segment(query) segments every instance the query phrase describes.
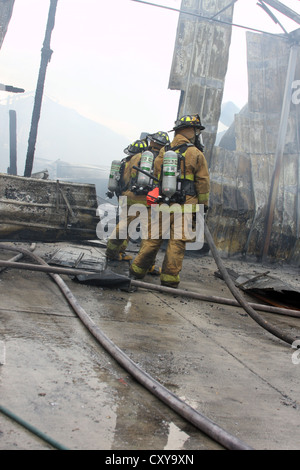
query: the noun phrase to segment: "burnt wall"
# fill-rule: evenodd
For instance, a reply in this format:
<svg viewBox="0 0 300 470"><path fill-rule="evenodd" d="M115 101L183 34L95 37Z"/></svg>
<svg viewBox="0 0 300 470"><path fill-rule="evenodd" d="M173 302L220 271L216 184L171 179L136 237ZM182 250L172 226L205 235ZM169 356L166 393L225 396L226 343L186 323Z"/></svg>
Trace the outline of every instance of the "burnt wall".
<svg viewBox="0 0 300 470"><path fill-rule="evenodd" d="M212 189L208 222L219 249L229 256L241 253L261 259L265 240L266 228L269 212L269 199L272 185L275 175L275 166L285 87L291 48L296 44L285 38L267 36L248 32L247 37L249 95L247 107L236 117L227 140L225 135L220 143L221 147L216 147L212 158L211 173ZM285 261L300 265L300 127L300 103L290 100L283 157L280 169L270 240L268 248L268 260L273 261ZM234 187L226 179L230 171L229 165L239 168L241 157L247 161L247 167L237 175ZM300 80L300 46L296 45L298 52L296 63L295 81ZM239 206L235 206L235 201L244 197L245 204L242 211ZM228 198L233 202L231 211L224 202ZM243 216L245 223L240 223ZM228 236L231 240L223 241ZM220 202L220 193L223 198Z"/></svg>

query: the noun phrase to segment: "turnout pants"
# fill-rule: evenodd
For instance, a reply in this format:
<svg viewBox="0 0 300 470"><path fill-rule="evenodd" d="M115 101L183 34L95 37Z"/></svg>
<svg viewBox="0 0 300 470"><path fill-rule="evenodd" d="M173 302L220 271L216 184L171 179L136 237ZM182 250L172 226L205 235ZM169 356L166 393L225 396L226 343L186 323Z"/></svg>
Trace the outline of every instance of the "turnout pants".
<svg viewBox="0 0 300 470"><path fill-rule="evenodd" d="M137 205L125 207L126 212L125 216L121 216L120 220L110 236L107 243L106 256L110 259L120 259L120 255L125 257L125 251L130 239L134 240L139 238L144 229L143 226L147 228L148 220L147 210L146 206L139 204L135 204ZM136 223L132 222L136 221Z"/></svg>
<svg viewBox="0 0 300 470"><path fill-rule="evenodd" d="M119 254L123 255L127 247L129 241L129 237L127 229L128 225L137 217L133 216L127 216L126 220L121 220L117 225L113 231L107 243L106 256L110 259L119 259ZM123 235L126 230L126 237Z"/></svg>
<svg viewBox="0 0 300 470"><path fill-rule="evenodd" d="M140 251L133 261L130 267L130 271L133 276L138 279L142 279L146 274L150 266L154 264L155 258L165 238L167 242L167 247L163 262L160 276L161 284L166 286L177 287L180 281L179 273L181 272L187 242L193 241L190 230L187 237L185 233L185 229L184 214L171 212L164 220L164 213L159 213L158 220L154 221L151 216L149 208L148 225L148 237L142 241Z"/></svg>

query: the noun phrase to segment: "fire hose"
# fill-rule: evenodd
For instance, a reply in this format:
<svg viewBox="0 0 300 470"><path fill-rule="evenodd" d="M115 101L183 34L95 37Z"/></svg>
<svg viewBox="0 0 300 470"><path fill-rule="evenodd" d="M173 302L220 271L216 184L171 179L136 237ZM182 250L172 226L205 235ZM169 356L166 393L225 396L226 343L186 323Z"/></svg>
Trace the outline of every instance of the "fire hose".
<svg viewBox="0 0 300 470"><path fill-rule="evenodd" d="M199 413L177 397L139 368L135 363L110 341L92 321L80 305L72 293L58 274L53 274L53 270L62 274L87 274L87 271L76 270L63 268L53 268L47 264L44 260L28 251L21 248L15 248L8 246L0 245L0 248L5 250L18 251L34 259L41 266L23 264L25 269L36 268L48 272L55 281L62 292L76 313L88 329L104 348L134 377L143 385L170 407L198 428L228 449L237 449L250 450L251 448L226 432L210 420ZM238 305L242 306L252 319L265 329L275 336L289 344L293 344L296 339L290 335L285 333L267 321L255 312L254 308L247 302L235 286L226 269L218 253L207 225L204 222L204 233L212 254L223 278L231 292L237 301ZM173 293L187 295L190 293L160 286L155 286L135 280L131 280L131 285ZM11 263L7 262L7 267L14 264L20 266L18 263Z"/></svg>
<svg viewBox="0 0 300 470"><path fill-rule="evenodd" d="M295 338L289 334L281 331L280 329L273 325L269 324L269 322L260 316L253 308L244 298L235 285L228 273L217 250L215 245L211 234L208 228L206 223L204 223L204 233L212 254L217 265L228 287L233 295L239 303L254 321L255 321L261 326L272 334L288 344L292 345L297 338Z"/></svg>
<svg viewBox="0 0 300 470"><path fill-rule="evenodd" d="M197 428L227 449L230 450L253 450L252 448L220 427L210 419L204 416L179 398L144 371L136 364L106 336L92 320L79 303L71 291L60 276L49 272L49 274L56 283L68 302L80 319L90 332L111 356L141 384L164 403ZM5 250L18 251L29 257L39 264L45 267L49 266L43 259L27 250L0 244L0 249Z"/></svg>

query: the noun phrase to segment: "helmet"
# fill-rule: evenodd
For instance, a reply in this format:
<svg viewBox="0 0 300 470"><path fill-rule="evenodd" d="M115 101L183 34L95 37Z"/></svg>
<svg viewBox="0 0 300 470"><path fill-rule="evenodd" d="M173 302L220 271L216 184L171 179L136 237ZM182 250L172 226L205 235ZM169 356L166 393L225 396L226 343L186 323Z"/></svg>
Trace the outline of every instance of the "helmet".
<svg viewBox="0 0 300 470"><path fill-rule="evenodd" d="M168 144L170 142L168 134L165 132L159 131L151 135L150 133L147 137L147 138L159 144L160 145L164 146Z"/></svg>
<svg viewBox="0 0 300 470"><path fill-rule="evenodd" d="M202 130L206 129L204 128L206 127L202 126L199 114L195 114L191 115L185 115L183 116L179 119L175 121L175 125L173 129L174 130L190 127L196 128Z"/></svg>
<svg viewBox="0 0 300 470"><path fill-rule="evenodd" d="M124 153L131 156L144 151L148 148L148 145L146 141L144 140L136 140L126 148L124 149Z"/></svg>

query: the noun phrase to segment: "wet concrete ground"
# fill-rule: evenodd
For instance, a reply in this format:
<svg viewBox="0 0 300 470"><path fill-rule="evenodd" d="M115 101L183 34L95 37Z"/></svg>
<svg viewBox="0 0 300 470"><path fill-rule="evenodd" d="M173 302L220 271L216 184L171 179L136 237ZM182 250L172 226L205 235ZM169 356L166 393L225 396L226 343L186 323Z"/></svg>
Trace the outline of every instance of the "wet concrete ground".
<svg viewBox="0 0 300 470"><path fill-rule="evenodd" d="M254 449L299 449L300 436L299 421L299 389L300 365L292 363L293 348L262 328L240 308L202 301L141 289L131 293L115 289L107 289L75 283L67 275L62 277L84 309L99 328L142 369L199 412ZM0 307L0 387L1 405L70 450L222 450L221 446L175 413L128 374L99 344L87 330L66 301L49 275L36 272L10 269L0 273L1 302ZM186 257L181 275L180 289L233 298L225 283L213 274L217 269L212 257L208 255L201 257ZM0 412L0 450L49 449L53 447ZM300 336L300 319L259 312L270 322L296 336ZM291 268L274 266L272 272L294 285L298 285L298 273ZM224 260L225 265L248 272L265 271L265 267L251 263ZM43 256L54 250L54 246L38 244L35 253ZM0 259L10 259L15 254L1 251ZM145 281L159 284L157 278L148 275ZM158 262L163 258L160 252Z"/></svg>

